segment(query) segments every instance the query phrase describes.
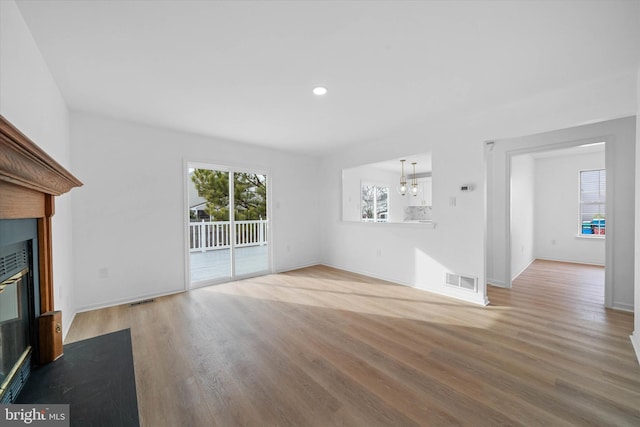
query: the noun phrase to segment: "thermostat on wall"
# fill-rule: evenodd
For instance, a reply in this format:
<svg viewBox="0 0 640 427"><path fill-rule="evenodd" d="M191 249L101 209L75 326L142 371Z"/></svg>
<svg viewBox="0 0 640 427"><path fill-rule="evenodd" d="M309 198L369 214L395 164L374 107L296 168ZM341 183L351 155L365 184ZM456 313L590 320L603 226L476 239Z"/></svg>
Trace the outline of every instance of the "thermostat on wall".
<svg viewBox="0 0 640 427"><path fill-rule="evenodd" d="M460 187L460 191L466 192L467 191L471 191L473 190L473 186L471 185L463 185Z"/></svg>

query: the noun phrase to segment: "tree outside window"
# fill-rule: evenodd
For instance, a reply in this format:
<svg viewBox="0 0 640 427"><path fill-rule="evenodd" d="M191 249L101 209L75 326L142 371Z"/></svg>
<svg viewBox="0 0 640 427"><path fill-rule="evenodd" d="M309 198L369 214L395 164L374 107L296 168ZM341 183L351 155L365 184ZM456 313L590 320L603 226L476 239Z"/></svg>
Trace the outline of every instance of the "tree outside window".
<svg viewBox="0 0 640 427"><path fill-rule="evenodd" d="M266 204L267 198L266 175L251 173L241 173L235 172L233 176L234 182L234 203L235 209L234 216L235 220L260 220L267 219L267 208ZM205 212L213 219L217 221L229 221L229 172L216 170L202 169L195 169L191 178L199 196L206 200Z"/></svg>
<svg viewBox="0 0 640 427"><path fill-rule="evenodd" d="M388 187L370 184L362 184L361 191L361 214L363 222L388 222L389 204L389 191Z"/></svg>

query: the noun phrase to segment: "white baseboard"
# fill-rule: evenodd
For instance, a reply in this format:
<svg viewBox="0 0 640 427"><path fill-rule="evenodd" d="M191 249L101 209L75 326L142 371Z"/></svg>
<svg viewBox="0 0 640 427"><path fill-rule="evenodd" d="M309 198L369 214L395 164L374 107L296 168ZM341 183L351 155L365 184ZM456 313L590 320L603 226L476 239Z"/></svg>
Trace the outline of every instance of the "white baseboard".
<svg viewBox="0 0 640 427"><path fill-rule="evenodd" d="M584 262L582 261L571 260L552 258L541 257L537 257L533 260L535 261L535 259L546 261L551 261L567 263L574 264L591 265L596 266L605 267L605 264L597 263Z"/></svg>
<svg viewBox="0 0 640 427"><path fill-rule="evenodd" d="M419 286L413 286L414 288L455 299L479 305L485 306L489 305L489 301L487 297L483 295L478 292L474 292L466 290L459 290L455 288L449 289L449 287L442 285L441 287L435 288L430 288Z"/></svg>
<svg viewBox="0 0 640 427"><path fill-rule="evenodd" d="M185 289L177 289L171 291L159 293L150 293L119 299L112 300L105 302L78 307L73 313L70 321L65 322L66 325L63 337L66 337L74 318L76 314L89 311L116 306L118 305L127 304L147 299L158 298L169 295L177 294L185 291ZM318 263L311 263L302 265L286 267L273 272L279 273L318 265ZM203 285L203 287L210 286L211 282L207 284Z"/></svg>
<svg viewBox="0 0 640 427"><path fill-rule="evenodd" d="M483 295L477 292L473 292L465 290L460 290L453 288L450 289L443 284L441 287L428 287L416 284L400 281L396 279L382 276L365 271L360 271L326 263L322 263L321 265L349 272L366 276L373 278L390 282L418 289L424 291L475 304L485 306L489 304L488 299Z"/></svg>
<svg viewBox="0 0 640 427"><path fill-rule="evenodd" d="M161 293L156 293L146 294L120 299L112 300L107 302L95 304L88 305L77 308L75 313L80 313L120 305L132 303L143 300L181 293L186 291L184 289L180 289Z"/></svg>
<svg viewBox="0 0 640 427"><path fill-rule="evenodd" d="M274 269L273 273L282 273L295 270L312 267L314 266L321 265L321 263L317 262L310 262L312 263L298 264L300 265L287 266L282 268Z"/></svg>
<svg viewBox="0 0 640 427"><path fill-rule="evenodd" d="M532 263L537 259L535 258L534 258L530 260L524 268L523 268L516 274L512 277L512 281L514 280L520 275L528 268L530 267Z"/></svg>
<svg viewBox="0 0 640 427"><path fill-rule="evenodd" d="M77 313L77 311L73 311L69 317L69 319L67 319L63 318L63 342L64 342L70 329L73 322ZM68 316L67 312L66 314L65 312L64 317Z"/></svg>
<svg viewBox="0 0 640 427"><path fill-rule="evenodd" d="M487 281L488 284L491 285L504 288L507 288L506 283L505 285L504 281L496 279L488 278Z"/></svg>
<svg viewBox="0 0 640 427"><path fill-rule="evenodd" d="M636 330L630 337L638 362L640 363L640 331Z"/></svg>
<svg viewBox="0 0 640 427"><path fill-rule="evenodd" d="M157 298L163 296L179 293L185 291L183 290L166 293L141 296L119 300L115 300L104 303L90 305L77 308L71 314L68 320L63 319L63 342L65 341L77 314L80 313L99 309L106 308L152 298Z"/></svg>
<svg viewBox="0 0 640 427"><path fill-rule="evenodd" d="M127 304L147 299L155 298L185 292L185 289L177 289L171 291L159 293L150 293L119 299L112 300L105 302L78 307L73 314L71 322L67 322L67 332L63 335L65 336L69 329L73 319L77 313L80 313L105 308L113 307L118 305ZM310 267L318 264L318 262L294 266L289 266L273 272L278 273ZM216 283L207 283L201 287L205 287Z"/></svg>
<svg viewBox="0 0 640 427"><path fill-rule="evenodd" d="M633 305L627 304L626 303L614 302L611 308L613 309L630 312L634 313L634 309Z"/></svg>
<svg viewBox="0 0 640 427"><path fill-rule="evenodd" d="M391 278L384 276L379 275L369 272L365 270L358 270L349 268L342 266L323 262L319 264L332 268L345 271L352 273L390 282L410 287L414 287L414 285Z"/></svg>

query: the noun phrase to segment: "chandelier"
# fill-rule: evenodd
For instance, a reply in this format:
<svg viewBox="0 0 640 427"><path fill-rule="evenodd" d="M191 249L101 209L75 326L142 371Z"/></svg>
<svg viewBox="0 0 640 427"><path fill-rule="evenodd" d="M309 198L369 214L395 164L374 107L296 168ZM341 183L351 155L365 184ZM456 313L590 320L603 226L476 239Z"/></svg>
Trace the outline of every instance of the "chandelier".
<svg viewBox="0 0 640 427"><path fill-rule="evenodd" d="M410 188L407 186L408 182L404 172L404 164L406 159L400 160L401 164L401 169L400 184L398 188L398 193L403 196L410 192L413 196L417 196L420 190L418 184L416 174L416 162L412 162L413 170L413 175L411 179Z"/></svg>

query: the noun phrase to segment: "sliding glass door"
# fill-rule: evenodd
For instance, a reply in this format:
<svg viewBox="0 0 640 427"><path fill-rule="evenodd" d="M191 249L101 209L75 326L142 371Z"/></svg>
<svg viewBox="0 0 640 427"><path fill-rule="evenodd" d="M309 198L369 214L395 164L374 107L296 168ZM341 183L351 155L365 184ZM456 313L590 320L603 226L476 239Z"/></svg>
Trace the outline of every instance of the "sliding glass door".
<svg viewBox="0 0 640 427"><path fill-rule="evenodd" d="M267 233L268 229L267 208L267 176L262 174L239 172L233 172L233 185L234 203L233 216L235 240L234 251L234 271L237 276L253 275L268 270L268 248Z"/></svg>
<svg viewBox="0 0 640 427"><path fill-rule="evenodd" d="M232 169L199 164L189 164L187 177L188 197L188 238L190 285L194 287L262 274L269 272L269 234L267 174L250 171L237 171Z"/></svg>

